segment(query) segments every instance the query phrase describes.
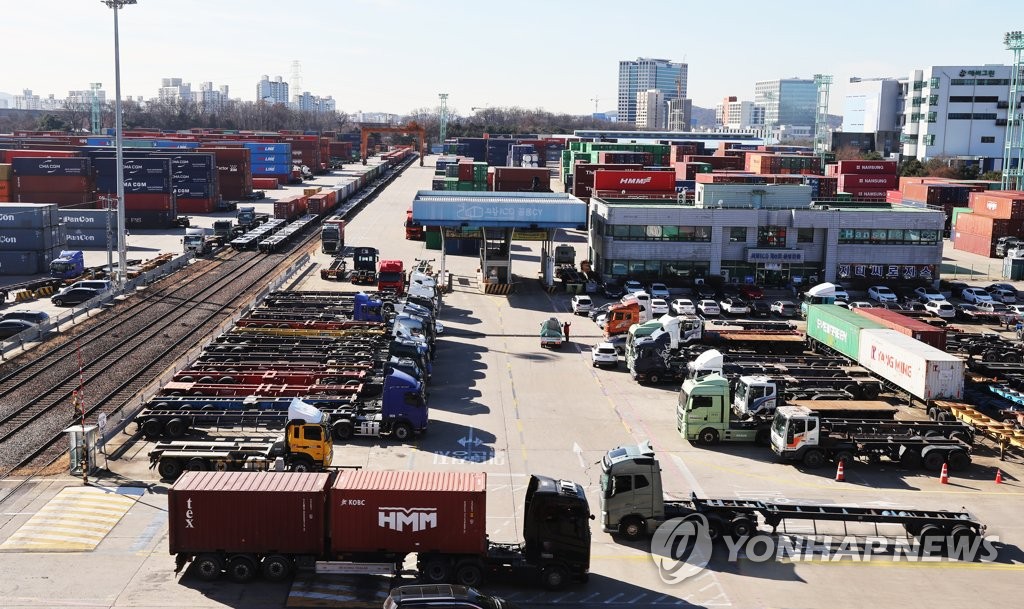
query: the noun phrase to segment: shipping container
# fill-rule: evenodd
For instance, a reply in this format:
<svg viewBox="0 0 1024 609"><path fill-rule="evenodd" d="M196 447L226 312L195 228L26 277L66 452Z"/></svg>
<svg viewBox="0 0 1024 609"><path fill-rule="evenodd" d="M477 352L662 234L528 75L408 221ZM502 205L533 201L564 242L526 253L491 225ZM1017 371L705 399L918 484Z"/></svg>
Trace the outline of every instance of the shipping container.
<svg viewBox="0 0 1024 609"><path fill-rule="evenodd" d="M160 157L142 156L135 154L128 154L123 160L123 172L125 179L140 180L146 179L151 176L162 177L169 176L171 164L170 159ZM114 177L116 173L116 157L97 157L94 162L98 179L103 176Z"/></svg>
<svg viewBox="0 0 1024 609"><path fill-rule="evenodd" d="M86 177L91 174L91 167L90 159L86 157L33 157L29 158L18 156L11 160L12 171L14 176L45 176Z"/></svg>
<svg viewBox="0 0 1024 609"><path fill-rule="evenodd" d="M330 533L335 545L347 552L435 552L476 555L486 553L486 475L478 472L471 473L406 471L341 470L330 491Z"/></svg>
<svg viewBox="0 0 1024 609"><path fill-rule="evenodd" d="M326 497L329 473L267 472L208 472L190 471L184 473L168 491L169 553L194 553L215 552L227 548L233 551L260 554L274 553L319 556L325 551Z"/></svg>
<svg viewBox="0 0 1024 609"><path fill-rule="evenodd" d="M627 171L604 169L595 171L593 190L595 192L603 191L635 193L660 194L675 194L675 172L667 171Z"/></svg>
<svg viewBox="0 0 1024 609"><path fill-rule="evenodd" d="M861 332L857 363L920 400L934 400L939 399L960 400L963 396L965 363L961 358L927 345L892 329L867 329Z"/></svg>
<svg viewBox="0 0 1024 609"><path fill-rule="evenodd" d="M64 224L67 229L75 228L94 229L107 226L108 216L113 218L113 223L116 224L116 212L109 211L105 209L100 210L94 209L57 209L55 213L59 222Z"/></svg>
<svg viewBox="0 0 1024 609"><path fill-rule="evenodd" d="M17 175L11 182L12 194L16 195L61 193L82 193L93 190L91 178L87 177L52 175L48 176L34 175Z"/></svg>
<svg viewBox="0 0 1024 609"><path fill-rule="evenodd" d="M175 211L175 198L169 194L149 194L134 193L125 195L125 209L135 211Z"/></svg>
<svg viewBox="0 0 1024 609"><path fill-rule="evenodd" d="M863 160L842 160L837 163L835 171L838 175L847 174L887 174L895 176L897 173L897 163L893 161Z"/></svg>
<svg viewBox="0 0 1024 609"><path fill-rule="evenodd" d="M23 275L32 275L40 273L47 273L49 268L49 263L52 258L46 258L46 255L38 251L6 251L0 250L0 276Z"/></svg>
<svg viewBox="0 0 1024 609"><path fill-rule="evenodd" d="M894 189L897 185L897 179L895 175L875 174L840 174L838 180L838 189L841 191L850 192L854 189L863 189L875 191Z"/></svg>
<svg viewBox="0 0 1024 609"><path fill-rule="evenodd" d="M977 214L997 219L1014 220L1024 220L1024 192L1018 191L982 191L969 194L969 207Z"/></svg>
<svg viewBox="0 0 1024 609"><path fill-rule="evenodd" d="M171 227L176 220L177 214L171 211L141 211L128 209L125 215L126 225L128 228L143 229L161 229Z"/></svg>
<svg viewBox="0 0 1024 609"><path fill-rule="evenodd" d="M108 234L105 228L97 229L69 228L66 233L66 243L69 248L78 249L103 249L111 245L117 245L118 230L111 230L109 242L108 239Z"/></svg>
<svg viewBox="0 0 1024 609"><path fill-rule="evenodd" d="M62 225L56 225L32 229L21 229L15 228L3 230L0 234L0 250L7 251L36 251L52 249L61 247L66 243L65 230Z"/></svg>
<svg viewBox="0 0 1024 609"><path fill-rule="evenodd" d="M978 235L957 229L952 235L953 247L956 250L963 251L991 258L995 258L996 239L989 235ZM965 215L961 214L958 220L958 223L963 221Z"/></svg>
<svg viewBox="0 0 1024 609"><path fill-rule="evenodd" d="M886 327L911 337L937 349L944 350L946 346L946 330L926 323L891 310L879 307L852 309L855 313L861 315Z"/></svg>
<svg viewBox="0 0 1024 609"><path fill-rule="evenodd" d="M0 230L17 229L41 229L58 223L60 218L58 208L55 204L18 204L10 203L0 205Z"/></svg>
<svg viewBox="0 0 1024 609"><path fill-rule="evenodd" d="M218 204L218 200L213 198L179 198L176 199L176 210L179 214L200 213L212 213L217 211Z"/></svg>
<svg viewBox="0 0 1024 609"><path fill-rule="evenodd" d="M56 204L60 207L84 208L93 206L98 199L97 193L92 191L87 192L72 192L26 193L24 194L20 193L12 195L11 201L24 204L27 203Z"/></svg>
<svg viewBox="0 0 1024 609"><path fill-rule="evenodd" d="M822 344L833 350L838 352L853 360L857 359L860 347L859 338L860 331L867 328L878 329L886 328L882 324L859 315L848 309L834 305L812 305L808 307L807 322L807 336L809 340Z"/></svg>
<svg viewBox="0 0 1024 609"><path fill-rule="evenodd" d="M1024 236L1024 220L1004 220L982 215L975 209L975 213L958 215L956 230L979 235L988 235L995 239L1005 236Z"/></svg>
<svg viewBox="0 0 1024 609"><path fill-rule="evenodd" d="M268 142L244 142L243 146L249 149L254 153L285 154L290 156L291 152L291 143L279 142L274 143Z"/></svg>

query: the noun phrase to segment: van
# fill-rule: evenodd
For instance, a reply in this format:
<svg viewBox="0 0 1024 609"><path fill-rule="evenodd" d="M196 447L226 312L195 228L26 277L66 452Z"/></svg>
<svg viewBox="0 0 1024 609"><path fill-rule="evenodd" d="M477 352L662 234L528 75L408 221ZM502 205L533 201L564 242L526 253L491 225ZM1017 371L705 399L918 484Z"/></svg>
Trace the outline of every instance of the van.
<svg viewBox="0 0 1024 609"><path fill-rule="evenodd" d="M512 608L517 606L508 601L495 597L484 596L474 589L469 587L443 584L436 585L411 585L398 587L392 590L383 605L384 609L493 609L499 607L505 607Z"/></svg>
<svg viewBox="0 0 1024 609"><path fill-rule="evenodd" d="M87 288L94 289L102 293L112 289L112 282L108 280L83 280L64 287L59 290L56 294L62 294L72 289L79 288Z"/></svg>

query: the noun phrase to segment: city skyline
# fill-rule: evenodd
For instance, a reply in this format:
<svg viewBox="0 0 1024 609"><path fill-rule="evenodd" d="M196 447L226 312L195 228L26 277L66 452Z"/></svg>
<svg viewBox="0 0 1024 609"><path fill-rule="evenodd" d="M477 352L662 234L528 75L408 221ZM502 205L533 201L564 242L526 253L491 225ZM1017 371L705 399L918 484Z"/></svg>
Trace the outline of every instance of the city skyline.
<svg viewBox="0 0 1024 609"><path fill-rule="evenodd" d="M143 0L120 11L122 95L155 98L160 79L171 76L195 83L210 81L227 86L240 98L251 101L261 74L280 75L291 82L292 60L302 62L302 90L335 98L338 111L406 113L416 108L437 106L437 93L448 92L450 109L469 115L472 107L515 106L578 114L600 111L615 110L619 60L654 56L688 64L688 96L698 107L713 108L728 94L752 100L755 81L833 74L830 113L840 114L849 77L905 77L915 65L1008 64L1013 59L1002 43L1003 32L1020 24L951 18L960 7L952 2L861 3L855 12L804 1L786 3L787 10L744 15L744 19L723 20L716 7L652 1L643 14L662 17L632 24L617 16L619 5L604 1L549 3L528 0L512 5L485 5L471 15L446 13L443 24L432 7L407 0L357 0L343 5L317 1L305 3L300 14L293 6L262 0L220 2ZM13 3L5 13L5 22L16 25L5 36L11 46L29 51L5 65L0 90L13 96L28 88L41 96L88 89L90 82L101 82L112 98L113 82L112 14L99 1L53 0L45 12L28 3ZM859 16L885 13L887 21L920 27L934 44L901 45ZM538 59L533 63L521 53L501 52L492 43L495 24L526 35ZM993 13L1017 5L1000 1L984 3ZM821 28L809 27L804 15L821 15ZM565 56L556 71L547 58ZM433 25L444 26L444 36L430 34ZM447 43L457 43L461 53L453 55ZM47 32L46 44L39 44L41 30ZM581 54L579 44L593 36ZM544 19L531 19L540 10Z"/></svg>

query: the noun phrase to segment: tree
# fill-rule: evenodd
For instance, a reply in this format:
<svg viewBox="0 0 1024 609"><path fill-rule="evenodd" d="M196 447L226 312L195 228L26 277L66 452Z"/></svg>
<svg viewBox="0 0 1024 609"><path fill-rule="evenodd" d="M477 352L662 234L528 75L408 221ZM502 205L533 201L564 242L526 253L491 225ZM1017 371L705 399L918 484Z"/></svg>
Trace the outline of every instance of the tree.
<svg viewBox="0 0 1024 609"><path fill-rule="evenodd" d="M36 129L42 131L72 131L72 125L62 118L53 114L48 113L40 117L37 124Z"/></svg>
<svg viewBox="0 0 1024 609"><path fill-rule="evenodd" d="M902 163L899 168L899 175L906 177L923 177L928 175L924 166L918 159L911 157Z"/></svg>
<svg viewBox="0 0 1024 609"><path fill-rule="evenodd" d="M1002 175L1002 171L989 171L979 175L978 179L982 180L993 181L1001 181Z"/></svg>
<svg viewBox="0 0 1024 609"><path fill-rule="evenodd" d="M884 160L882 154L876 151L872 151L861 154L861 159L873 161L880 160Z"/></svg>

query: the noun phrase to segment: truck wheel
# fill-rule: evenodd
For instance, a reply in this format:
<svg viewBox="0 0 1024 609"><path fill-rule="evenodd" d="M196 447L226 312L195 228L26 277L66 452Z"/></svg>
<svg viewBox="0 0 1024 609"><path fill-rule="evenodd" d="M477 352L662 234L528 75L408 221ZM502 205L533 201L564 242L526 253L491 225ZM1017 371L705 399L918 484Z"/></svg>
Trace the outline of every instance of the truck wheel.
<svg viewBox="0 0 1024 609"><path fill-rule="evenodd" d="M948 454L947 461L950 470L959 471L967 468L971 463L971 457L966 451L960 450L954 450Z"/></svg>
<svg viewBox="0 0 1024 609"><path fill-rule="evenodd" d="M660 379L659 375L655 374L651 374L648 378L649 385L650 384L656 384L658 383Z"/></svg>
<svg viewBox="0 0 1024 609"><path fill-rule="evenodd" d="M281 581L287 578L290 574L293 566L292 561L288 558L278 554L274 554L264 558L261 565L261 571L263 578L269 581Z"/></svg>
<svg viewBox="0 0 1024 609"><path fill-rule="evenodd" d="M745 516L740 516L733 519L731 523L731 530L734 537L740 538L749 537L754 532L755 528L753 522Z"/></svg>
<svg viewBox="0 0 1024 609"><path fill-rule="evenodd" d="M412 426L405 422L400 422L395 424L392 430L392 434L395 439L402 442L405 442L412 438L413 432Z"/></svg>
<svg viewBox="0 0 1024 609"><path fill-rule="evenodd" d="M257 573L256 565L254 560L247 556L236 556L231 559L228 564L228 575L231 581L238 583L245 583L254 579Z"/></svg>
<svg viewBox="0 0 1024 609"><path fill-rule="evenodd" d="M932 450L923 456L922 461L922 465L926 470L935 471L941 470L946 461L946 456L942 451Z"/></svg>
<svg viewBox="0 0 1024 609"><path fill-rule="evenodd" d="M158 464L158 472L163 479L174 480L182 474L182 466L178 460L171 458L161 458Z"/></svg>
<svg viewBox="0 0 1024 609"><path fill-rule="evenodd" d="M163 426L160 421L154 418L152 418L145 421L142 426L142 433L147 440L153 440L159 438L163 432Z"/></svg>
<svg viewBox="0 0 1024 609"><path fill-rule="evenodd" d="M184 436L188 427L186 423L180 418L174 418L166 423L166 434L173 439L178 439Z"/></svg>
<svg viewBox="0 0 1024 609"><path fill-rule="evenodd" d="M214 581L220 578L223 568L223 562L220 556L215 554L201 554L194 562L194 567L199 578L205 581Z"/></svg>
<svg viewBox="0 0 1024 609"><path fill-rule="evenodd" d="M936 421L938 418L939 409L935 407L932 407L928 409L928 414L929 418L933 421Z"/></svg>
<svg viewBox="0 0 1024 609"><path fill-rule="evenodd" d="M698 435L698 440L702 443L708 445L715 445L719 440L719 435L716 429L710 428L704 428Z"/></svg>
<svg viewBox="0 0 1024 609"><path fill-rule="evenodd" d="M543 586L549 590L557 590L562 588L566 583L568 575L564 567L557 565L550 565L543 570L542 577Z"/></svg>
<svg viewBox="0 0 1024 609"><path fill-rule="evenodd" d="M200 457L194 457L188 461L187 466L188 471L207 471L209 468L208 464L206 460Z"/></svg>
<svg viewBox="0 0 1024 609"><path fill-rule="evenodd" d="M821 467L825 464L826 460L824 453L822 451L814 449L815 450L810 450L804 455L803 460L804 466L810 469L816 469Z"/></svg>
<svg viewBox="0 0 1024 609"><path fill-rule="evenodd" d="M635 517L628 517L621 522L619 529L621 535L628 540L633 541L638 540L646 534L647 530L645 522L639 518Z"/></svg>
<svg viewBox="0 0 1024 609"><path fill-rule="evenodd" d="M313 471L313 464L309 459L305 457L297 458L291 463L290 471L300 473L305 473Z"/></svg>
<svg viewBox="0 0 1024 609"><path fill-rule="evenodd" d="M223 460L219 460L213 463L213 471L224 472L229 470L229 465L227 461Z"/></svg>
<svg viewBox="0 0 1024 609"><path fill-rule="evenodd" d="M346 441L352 438L354 434L354 428L351 422L347 420L343 420L336 423L333 428L333 435L336 440L342 441Z"/></svg>
<svg viewBox="0 0 1024 609"><path fill-rule="evenodd" d="M217 381L221 384L233 384L234 382L234 378L230 376L223 376Z"/></svg>
<svg viewBox="0 0 1024 609"><path fill-rule="evenodd" d="M920 467L922 459L920 453L915 450L911 449L906 451L900 456L899 461L902 468L909 469L916 469Z"/></svg>
<svg viewBox="0 0 1024 609"><path fill-rule="evenodd" d="M469 587L476 587L482 582L483 574L480 565L475 562L466 561L457 566L455 572L455 579L457 584Z"/></svg>
<svg viewBox="0 0 1024 609"><path fill-rule="evenodd" d="M934 547L942 548L944 546L945 538L940 527L933 524L926 524L921 527L918 537L921 544L922 555L925 555L926 548L930 545Z"/></svg>
<svg viewBox="0 0 1024 609"><path fill-rule="evenodd" d="M436 557L428 559L420 569L420 578L424 583L431 584L441 584L449 582L452 575L450 561L443 558Z"/></svg>
<svg viewBox="0 0 1024 609"><path fill-rule="evenodd" d="M876 384L870 384L862 386L861 392L865 400L874 400L878 398L880 391L880 386Z"/></svg>
<svg viewBox="0 0 1024 609"><path fill-rule="evenodd" d="M707 533L709 538L714 542L718 541L722 537L723 523L721 519L715 516L709 516L707 519Z"/></svg>
<svg viewBox="0 0 1024 609"><path fill-rule="evenodd" d="M201 384L210 384L214 382L214 378L211 376L204 376L200 378L198 382Z"/></svg>

